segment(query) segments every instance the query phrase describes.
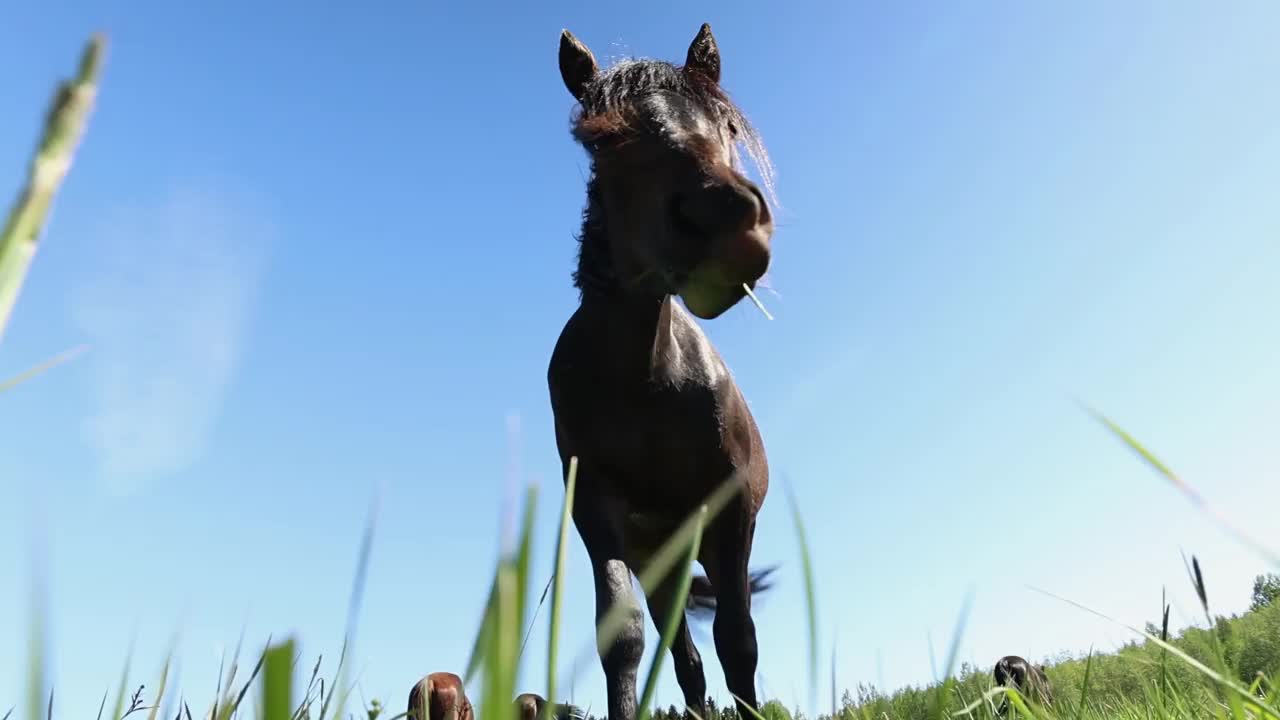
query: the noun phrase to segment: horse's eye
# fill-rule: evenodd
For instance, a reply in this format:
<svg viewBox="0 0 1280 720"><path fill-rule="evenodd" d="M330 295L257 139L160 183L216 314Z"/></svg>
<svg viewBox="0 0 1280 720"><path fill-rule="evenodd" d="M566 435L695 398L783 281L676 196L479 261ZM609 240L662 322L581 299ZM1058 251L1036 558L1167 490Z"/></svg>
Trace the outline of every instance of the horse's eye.
<svg viewBox="0 0 1280 720"><path fill-rule="evenodd" d="M731 120L728 124L728 128L731 136L736 138L738 136L739 132L737 125L733 122Z"/></svg>

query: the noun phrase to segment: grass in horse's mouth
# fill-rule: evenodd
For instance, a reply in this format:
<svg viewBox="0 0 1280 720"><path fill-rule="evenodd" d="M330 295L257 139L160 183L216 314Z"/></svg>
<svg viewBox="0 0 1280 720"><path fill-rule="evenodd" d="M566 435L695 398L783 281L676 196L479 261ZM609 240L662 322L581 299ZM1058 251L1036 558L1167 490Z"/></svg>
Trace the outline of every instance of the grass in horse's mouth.
<svg viewBox="0 0 1280 720"><path fill-rule="evenodd" d="M742 286L746 294L753 302L756 306L768 320L773 320L773 316L769 313L762 303L749 286L744 282Z"/></svg>

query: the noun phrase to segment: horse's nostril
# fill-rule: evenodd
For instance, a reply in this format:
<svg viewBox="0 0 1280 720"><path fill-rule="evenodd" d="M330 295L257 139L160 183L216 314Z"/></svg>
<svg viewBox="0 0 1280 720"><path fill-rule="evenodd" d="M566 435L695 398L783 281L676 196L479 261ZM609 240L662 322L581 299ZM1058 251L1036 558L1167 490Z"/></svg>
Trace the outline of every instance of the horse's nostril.
<svg viewBox="0 0 1280 720"><path fill-rule="evenodd" d="M696 191L675 196L670 206L672 222L679 231L709 237L726 233L750 231L769 219L763 197L752 183L726 183L701 188Z"/></svg>
<svg viewBox="0 0 1280 720"><path fill-rule="evenodd" d="M771 215L768 204L760 188L754 183L747 182L747 186L755 200L756 204L756 224L763 225L771 222Z"/></svg>

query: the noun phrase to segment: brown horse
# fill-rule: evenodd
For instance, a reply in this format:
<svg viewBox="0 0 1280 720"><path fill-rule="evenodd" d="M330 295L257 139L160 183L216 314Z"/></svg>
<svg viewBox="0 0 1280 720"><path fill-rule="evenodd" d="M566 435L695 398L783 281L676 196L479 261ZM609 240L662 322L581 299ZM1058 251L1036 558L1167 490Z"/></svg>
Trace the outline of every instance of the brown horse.
<svg viewBox="0 0 1280 720"><path fill-rule="evenodd" d="M536 693L523 693L516 697L513 703L515 711L516 720L541 720L541 714L548 701ZM575 720L584 717L583 713L570 704L556 703L552 709L549 720Z"/></svg>
<svg viewBox="0 0 1280 720"><path fill-rule="evenodd" d="M411 689L408 700L408 720L474 720L473 708L465 692L461 678L455 674L447 672L434 672L424 677Z"/></svg>
<svg viewBox="0 0 1280 720"><path fill-rule="evenodd" d="M1052 691L1044 666L1036 666L1020 656L1009 655L1001 658L996 664L993 670L993 675L996 685L1003 687L1012 687L1025 697L1039 704L1048 706L1052 704ZM1008 697L1004 696L996 714L1002 716L1008 712Z"/></svg>
<svg viewBox="0 0 1280 720"><path fill-rule="evenodd" d="M691 44L683 67L656 60L628 60L601 71L589 49L566 30L560 36L559 63L562 79L580 106L572 124L573 137L589 152L591 168L574 282L581 301L559 336L549 364L548 379L558 449L566 478L571 456L579 459L573 520L593 565L597 624L615 603L630 610L620 634L599 652L607 686L609 720L635 720L637 668L644 648L644 614L632 592L631 573L642 574L655 550L717 489L729 481L738 492L707 525L697 560L707 575L695 579L687 610L715 609L713 637L729 690L753 709L758 708L754 679L759 656L750 598L765 588L765 574L748 572L757 514L768 490L768 465L760 433L745 400L720 355L690 315L712 320L734 306L769 268L773 225L770 208L759 188L738 170L736 147L744 144L769 182L768 161L758 135L720 85L721 56L709 26L704 24ZM705 716L706 683L701 660L683 616L670 652L687 707ZM645 598L656 625L663 622L673 608L678 576L674 571Z"/></svg>

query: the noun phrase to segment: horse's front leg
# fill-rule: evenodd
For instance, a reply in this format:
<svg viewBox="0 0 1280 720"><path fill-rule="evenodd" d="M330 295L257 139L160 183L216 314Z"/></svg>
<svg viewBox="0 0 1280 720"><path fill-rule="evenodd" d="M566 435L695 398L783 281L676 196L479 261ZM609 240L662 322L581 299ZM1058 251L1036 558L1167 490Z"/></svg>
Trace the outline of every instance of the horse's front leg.
<svg viewBox="0 0 1280 720"><path fill-rule="evenodd" d="M682 614L670 650L677 681L682 691L686 706L685 718L691 719L690 711L700 718L707 718L705 703L707 693L705 676L702 660L693 640L686 617ZM646 597L651 620L660 634L665 630L664 626L675 603L679 576L674 570Z"/></svg>
<svg viewBox="0 0 1280 720"><path fill-rule="evenodd" d="M631 573L625 561L624 543L618 520L620 509L613 500L600 491L604 480L584 463L579 465L576 496L572 515L579 534L588 552L593 570L596 604L597 641L601 662L606 678L609 720L635 720L637 707L636 686L637 674L644 648L644 613L632 590ZM611 608L619 604L627 609L620 629L610 643L600 632L600 625Z"/></svg>
<svg viewBox="0 0 1280 720"><path fill-rule="evenodd" d="M751 718L750 711L760 711L754 682L758 661L758 649L755 624L751 615L751 593L748 567L755 527L754 515L747 506L746 497L740 496L728 504L712 525L707 557L712 561L704 564L717 596L717 604L713 627L715 645L728 688L737 698L737 708L741 717Z"/></svg>

